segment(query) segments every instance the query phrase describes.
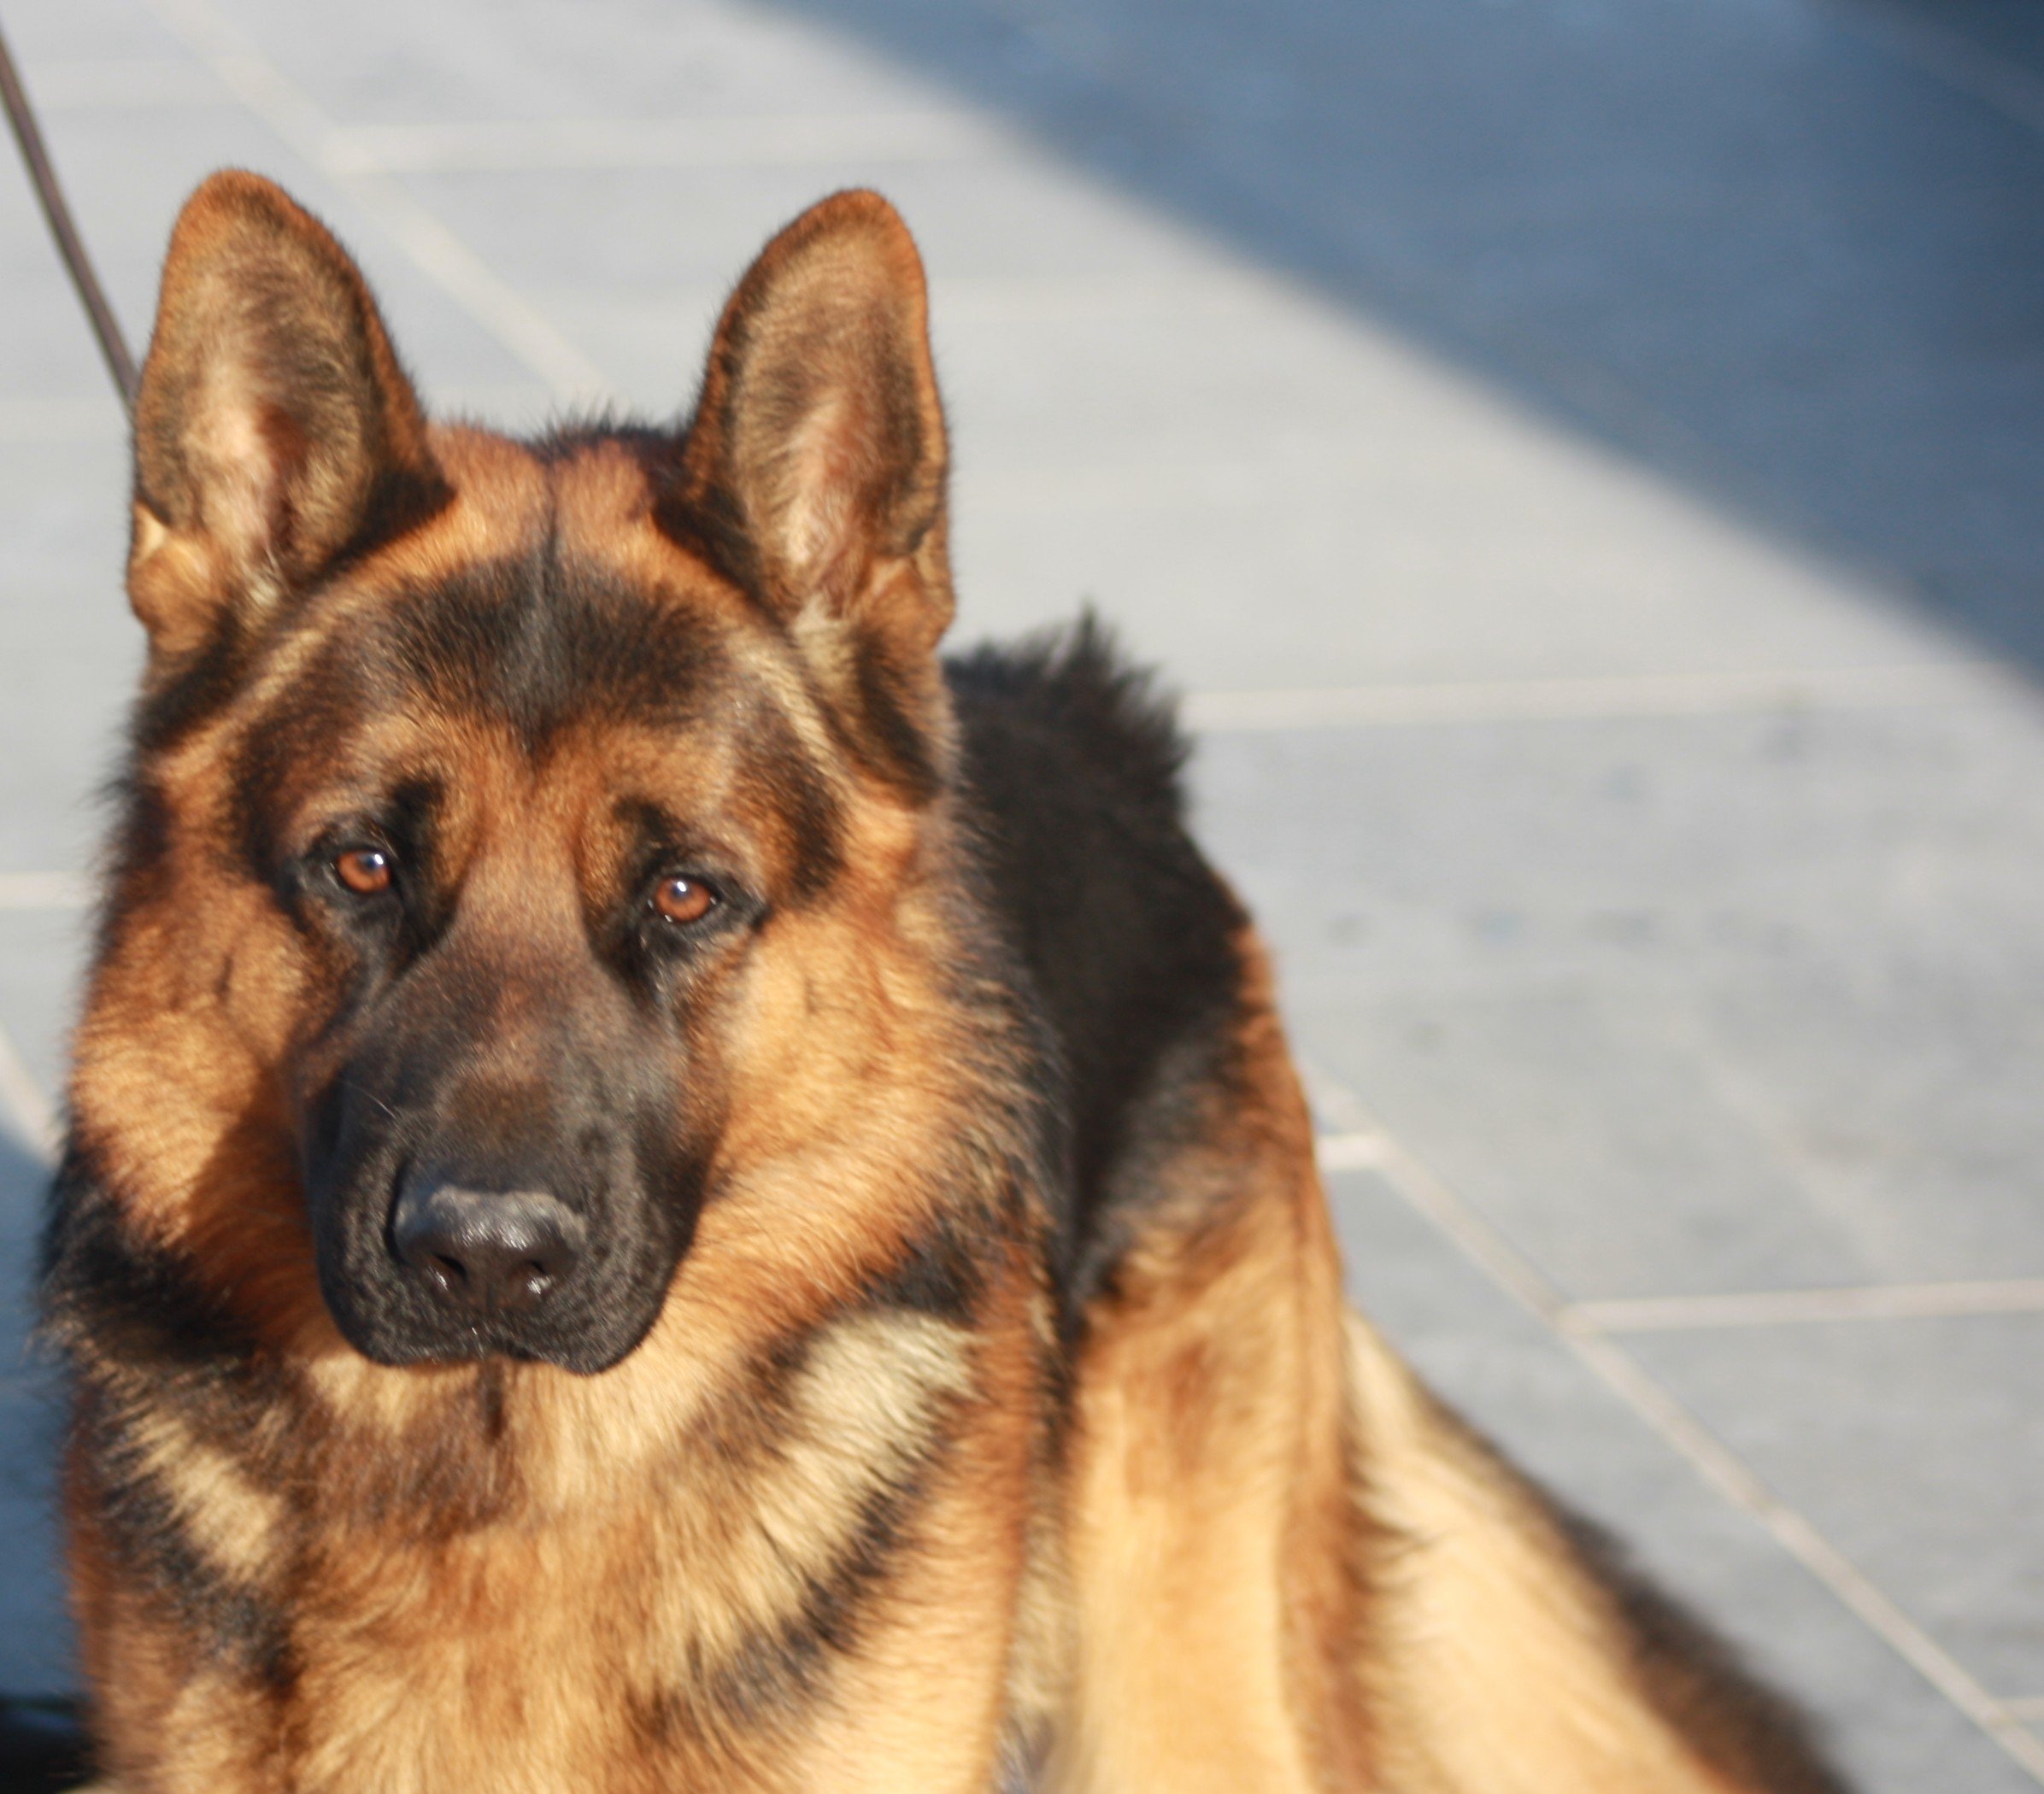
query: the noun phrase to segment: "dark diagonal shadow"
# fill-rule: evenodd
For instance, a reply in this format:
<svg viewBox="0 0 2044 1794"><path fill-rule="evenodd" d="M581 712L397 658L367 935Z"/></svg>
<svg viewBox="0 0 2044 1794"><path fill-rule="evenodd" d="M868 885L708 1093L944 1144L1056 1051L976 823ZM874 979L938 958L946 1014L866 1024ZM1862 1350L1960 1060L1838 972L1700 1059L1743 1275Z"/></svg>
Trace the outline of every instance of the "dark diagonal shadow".
<svg viewBox="0 0 2044 1794"><path fill-rule="evenodd" d="M1992 0L1746 0L1702 7L1662 0L784 0L787 11L839 27L1020 122L1072 161L1332 294L1725 505L1853 567L1998 653L2044 667L2044 25Z"/></svg>
<svg viewBox="0 0 2044 1794"><path fill-rule="evenodd" d="M50 1169L3 1125L0 1125L0 1379L15 1380L37 1368L26 1357L24 1349L32 1308L36 1249L50 1177Z"/></svg>
<svg viewBox="0 0 2044 1794"><path fill-rule="evenodd" d="M84 1767L75 1712L54 1693L68 1683L68 1635L55 1564L54 1492L57 1422L52 1363L45 1354L25 1350L32 1306L31 1285L50 1173L26 1146L0 1126L0 1791L33 1794L76 1785Z"/></svg>

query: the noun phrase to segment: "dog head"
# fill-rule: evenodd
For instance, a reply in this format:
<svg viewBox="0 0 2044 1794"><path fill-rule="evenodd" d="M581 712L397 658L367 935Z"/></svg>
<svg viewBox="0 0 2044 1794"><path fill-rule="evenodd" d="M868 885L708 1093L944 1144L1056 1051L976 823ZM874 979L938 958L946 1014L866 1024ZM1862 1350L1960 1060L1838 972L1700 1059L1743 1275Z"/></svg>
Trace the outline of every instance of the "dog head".
<svg viewBox="0 0 2044 1794"><path fill-rule="evenodd" d="M953 608L945 548L945 433L926 339L923 274L906 228L876 195L841 193L784 231L742 281L718 326L695 416L684 430L567 429L532 444L426 421L358 270L321 226L265 180L227 173L201 187L177 223L138 402L130 597L150 640L114 887L72 1088L79 1139L122 1188L135 1224L200 1261L249 1312L303 1328L313 1281L347 1343L385 1364L523 1357L587 1373L614 1364L645 1335L724 1192L746 1185L718 1240L796 1286L884 1224L843 1188L861 1140L913 1128L915 1054L941 1063L941 918L925 900L953 748L936 647Z"/></svg>

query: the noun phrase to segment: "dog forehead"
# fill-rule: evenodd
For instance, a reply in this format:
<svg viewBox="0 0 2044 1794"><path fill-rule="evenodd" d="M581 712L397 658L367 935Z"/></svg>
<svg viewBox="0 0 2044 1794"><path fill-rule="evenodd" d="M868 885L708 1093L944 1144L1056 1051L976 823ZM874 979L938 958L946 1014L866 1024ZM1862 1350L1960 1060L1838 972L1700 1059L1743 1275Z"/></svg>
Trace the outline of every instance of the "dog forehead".
<svg viewBox="0 0 2044 1794"><path fill-rule="evenodd" d="M661 590L672 604L734 624L758 619L749 601L712 568L661 531L654 521L659 483L671 472L673 438L656 431L603 425L561 426L532 441L522 441L471 425L439 425L431 432L435 451L451 490L451 501L431 523L392 547L392 565L429 577L476 564L518 559L547 548L558 558L608 566L620 577Z"/></svg>
<svg viewBox="0 0 2044 1794"><path fill-rule="evenodd" d="M744 671L774 658L756 613L708 567L663 536L653 522L655 437L631 433L563 432L529 445L474 428L437 430L434 443L449 477L451 499L437 517L373 555L305 621L308 626L282 659L297 665L286 701L349 694L362 713L423 711L508 724L532 748L549 743L563 728L618 720L664 726L695 721L717 706L743 710Z"/></svg>
<svg viewBox="0 0 2044 1794"><path fill-rule="evenodd" d="M676 441L670 434L646 428L596 424L560 425L532 441L521 441L473 425L436 425L432 439L453 492L453 501L433 523L399 548L398 558L426 568L515 557L546 542L558 557L609 566L619 577L661 590L672 603L731 625L759 629L766 622L756 605L711 565L659 526L655 513L664 490L675 477Z"/></svg>
<svg viewBox="0 0 2044 1794"><path fill-rule="evenodd" d="M627 790L685 815L717 812L788 847L790 861L817 868L831 863L837 801L826 743L778 632L745 599L655 526L649 462L657 448L621 435L558 438L533 446L465 428L437 438L455 493L442 515L373 558L283 638L231 728L242 811L289 830L349 799L400 787L432 789L445 814L481 806L527 821L607 812Z"/></svg>

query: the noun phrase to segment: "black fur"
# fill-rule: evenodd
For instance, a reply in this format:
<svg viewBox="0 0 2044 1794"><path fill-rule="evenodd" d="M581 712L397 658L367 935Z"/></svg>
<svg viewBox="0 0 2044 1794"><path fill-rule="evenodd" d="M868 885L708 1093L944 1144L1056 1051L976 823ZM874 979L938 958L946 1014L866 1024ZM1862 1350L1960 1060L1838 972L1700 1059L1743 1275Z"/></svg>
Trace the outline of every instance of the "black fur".
<svg viewBox="0 0 2044 1794"><path fill-rule="evenodd" d="M719 693L719 654L703 633L673 627L673 608L657 595L622 590L561 559L550 544L528 560L473 568L456 578L400 595L385 611L379 642L410 686L432 703L505 721L537 752L563 724L611 718L641 719L655 727L690 720ZM358 654L361 645L350 638L343 652Z"/></svg>
<svg viewBox="0 0 2044 1794"><path fill-rule="evenodd" d="M1071 1126L1066 1297L1075 1310L1112 1271L1111 1240L1119 1234L1104 1211L1117 1165L1160 1069L1188 1044L1221 1046L1240 992L1242 970L1237 942L1244 913L1194 845L1185 826L1180 773L1187 749L1149 679L1119 660L1106 631L1089 615L1074 627L1007 648L985 648L946 665L962 728L964 772L996 908L1026 969L1056 1043Z"/></svg>
<svg viewBox="0 0 2044 1794"><path fill-rule="evenodd" d="M866 1301L876 1310L905 1310L969 1328L973 1322L986 1277L984 1229L968 1231L958 1217L944 1213L933 1220L920 1236L912 1240L900 1258L869 1279L863 1292Z"/></svg>
<svg viewBox="0 0 2044 1794"><path fill-rule="evenodd" d="M292 1673L285 1616L262 1594L234 1580L192 1544L183 1519L133 1440L133 1418L123 1413L118 1401L81 1378L74 1403L73 1446L91 1463L98 1492L97 1519L111 1554L130 1580L171 1603L190 1636L212 1654L238 1664L264 1686L280 1691L288 1686Z"/></svg>
<svg viewBox="0 0 2044 1794"><path fill-rule="evenodd" d="M54 1181L41 1244L39 1277L45 1332L76 1359L93 1353L151 1364L170 1373L210 1381L224 1370L250 1370L256 1362L253 1344L221 1299L209 1291L193 1267L163 1249L141 1242L124 1223L89 1156L73 1143Z"/></svg>
<svg viewBox="0 0 2044 1794"><path fill-rule="evenodd" d="M965 771L995 900L1054 1036L1060 1099L1073 1127L1066 1299L1074 1314L1113 1275L1119 1244L1131 1233L1120 1207L1150 1187L1140 1162L1148 1134L1185 1138L1197 1123L1176 1113L1228 1073L1231 1025L1241 993L1242 912L1189 837L1180 775L1187 748L1148 679L1120 660L1106 633L1090 615L1075 627L1007 648L984 648L947 665L963 729ZM1641 1576L1616 1541L1553 1499L1472 1435L1477 1445L1548 1515L1589 1577L1607 1592L1642 1690L1680 1734L1695 1740L1716 1768L1771 1794L1847 1794L1847 1785L1822 1761L1805 1715L1753 1679L1718 1636Z"/></svg>

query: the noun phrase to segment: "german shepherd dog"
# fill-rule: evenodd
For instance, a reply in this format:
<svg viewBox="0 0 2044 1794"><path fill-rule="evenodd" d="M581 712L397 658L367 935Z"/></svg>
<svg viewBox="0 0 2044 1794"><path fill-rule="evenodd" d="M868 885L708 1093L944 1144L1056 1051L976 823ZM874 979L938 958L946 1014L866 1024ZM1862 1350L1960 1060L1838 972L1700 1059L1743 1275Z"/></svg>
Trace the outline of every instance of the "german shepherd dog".
<svg viewBox="0 0 2044 1794"><path fill-rule="evenodd" d="M130 598L149 637L45 1253L44 1305L73 1389L63 1506L100 1775L126 1794L643 1794L661 1791L1830 1794L1839 1787L1788 1711L1446 1412L1346 1304L1307 1119L1256 935L1184 831L1171 719L1094 631L947 662L946 447L916 248L884 200L842 192L778 236L728 302L687 427L563 427L530 443L425 418L357 268L320 225L264 179L226 172L201 187L176 224L135 413Z"/></svg>

